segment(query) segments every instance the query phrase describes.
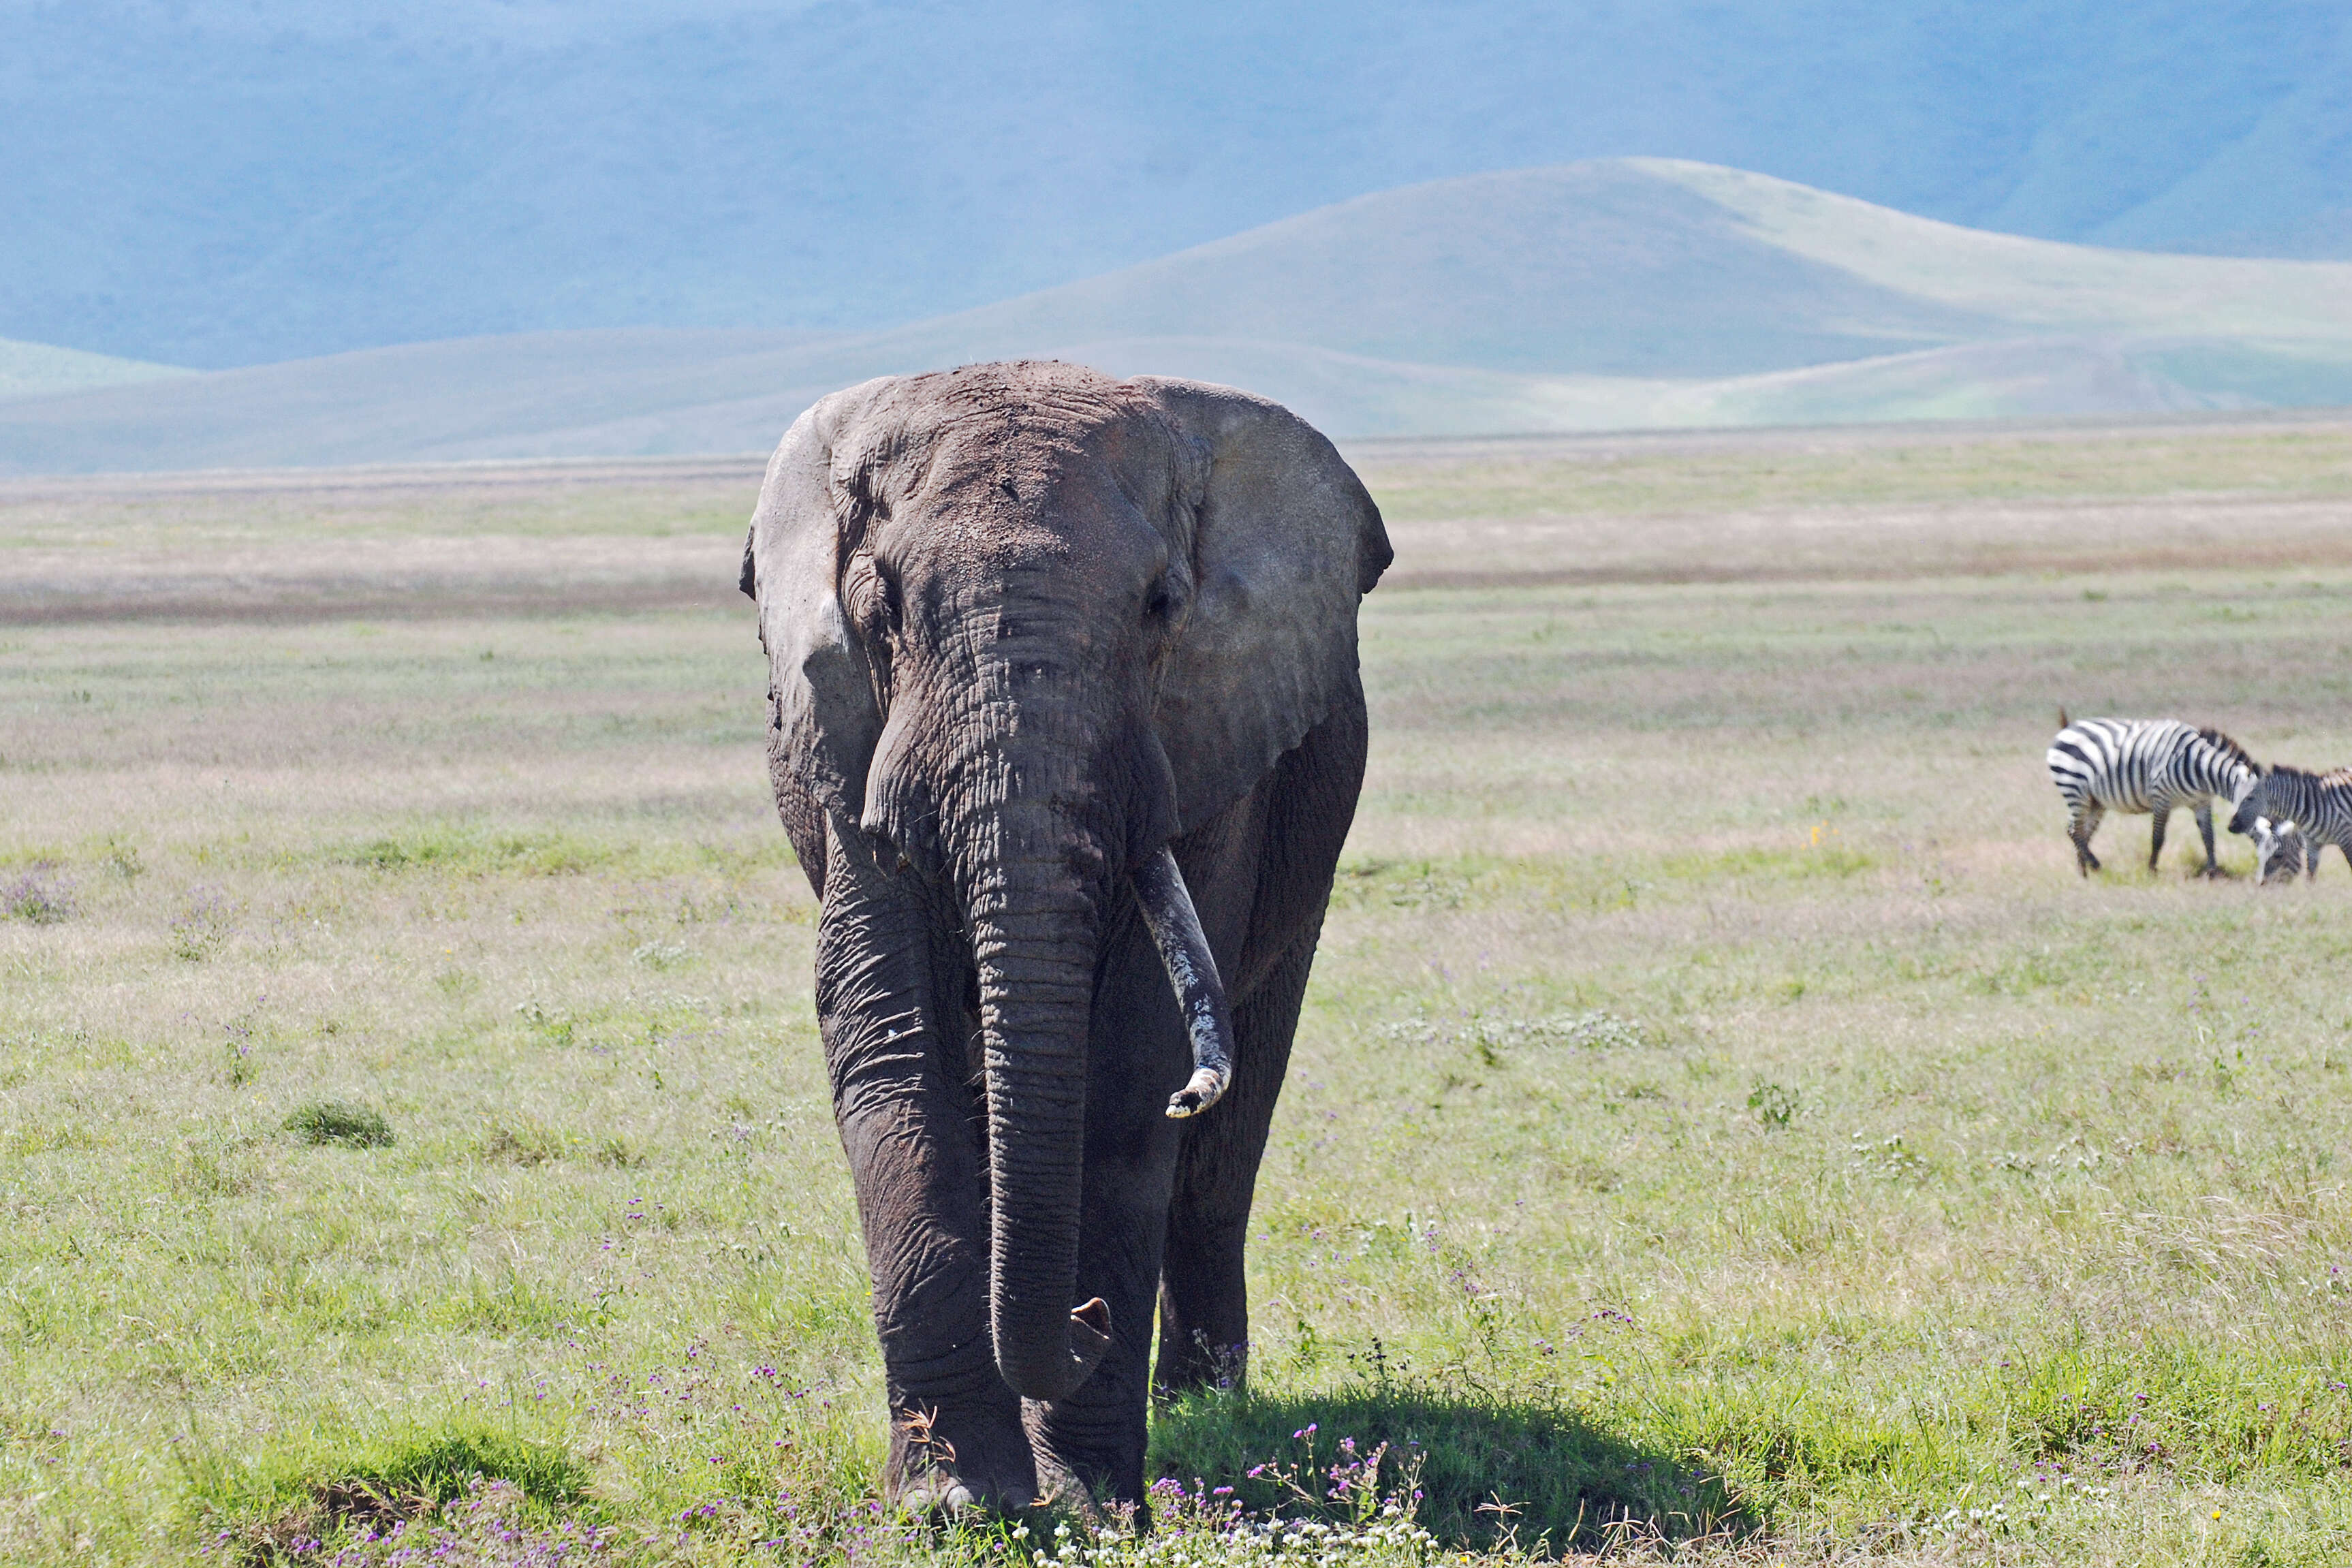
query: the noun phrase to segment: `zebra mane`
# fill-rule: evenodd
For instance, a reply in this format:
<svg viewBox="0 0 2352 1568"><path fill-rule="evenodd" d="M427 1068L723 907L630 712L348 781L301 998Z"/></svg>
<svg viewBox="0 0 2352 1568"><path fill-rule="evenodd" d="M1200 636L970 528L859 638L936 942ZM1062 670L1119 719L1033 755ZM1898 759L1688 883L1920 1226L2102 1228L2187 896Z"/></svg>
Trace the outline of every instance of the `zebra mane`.
<svg viewBox="0 0 2352 1568"><path fill-rule="evenodd" d="M2323 773L2302 769L2285 764L2274 764L2271 770L2271 775L2311 785L2316 789L2330 791L2352 787L2352 768L2338 768Z"/></svg>
<svg viewBox="0 0 2352 1568"><path fill-rule="evenodd" d="M2258 774L2263 771L2262 767L2243 747L2225 733L2214 728L2200 728L2197 732L2200 738L2223 753L2226 758L2245 767Z"/></svg>

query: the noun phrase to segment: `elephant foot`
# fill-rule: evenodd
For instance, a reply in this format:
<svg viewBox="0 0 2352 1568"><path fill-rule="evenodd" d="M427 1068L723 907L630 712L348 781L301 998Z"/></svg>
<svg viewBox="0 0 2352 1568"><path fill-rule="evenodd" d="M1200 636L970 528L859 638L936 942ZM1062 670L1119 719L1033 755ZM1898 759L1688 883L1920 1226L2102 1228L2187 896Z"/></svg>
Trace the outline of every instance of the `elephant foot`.
<svg viewBox="0 0 2352 1568"><path fill-rule="evenodd" d="M1011 1516L1024 1513L1036 1501L1035 1470L1026 1433L1013 1413L921 1409L898 1412L893 1419L891 1450L885 1475L885 1496L902 1514L944 1521L992 1514Z"/></svg>
<svg viewBox="0 0 2352 1568"><path fill-rule="evenodd" d="M981 1511L980 1500L966 1484L952 1476L938 1475L923 1479L898 1492L898 1506L903 1515L919 1519L935 1519L945 1522Z"/></svg>
<svg viewBox="0 0 2352 1568"><path fill-rule="evenodd" d="M1149 1528L1151 1514L1143 1483L1145 1430L1143 1422L1122 1412L1078 1411L1033 1401L1024 1403L1041 1500L1056 1510L1071 1511L1097 1528L1118 1521L1139 1530Z"/></svg>

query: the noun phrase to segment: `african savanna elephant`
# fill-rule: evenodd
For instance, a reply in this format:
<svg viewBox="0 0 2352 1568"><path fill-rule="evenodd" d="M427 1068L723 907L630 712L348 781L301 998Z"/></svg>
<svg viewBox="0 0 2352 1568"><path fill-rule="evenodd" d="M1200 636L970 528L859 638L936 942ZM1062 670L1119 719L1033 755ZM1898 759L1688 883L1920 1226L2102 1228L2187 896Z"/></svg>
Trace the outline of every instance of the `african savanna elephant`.
<svg viewBox="0 0 2352 1568"><path fill-rule="evenodd" d="M872 382L822 400L793 425L768 468L743 563L771 668L771 771L782 821L820 901L814 1000L866 1238L892 1426L886 1489L908 1509L1024 1508L1039 1497L1142 1499L1148 1398L1237 1372L1247 1337L1243 1255L1248 1211L1337 860L1362 782L1367 725L1357 658L1357 609L1392 557L1377 507L1328 440L1279 405L1223 387L1028 362ZM1146 1364L1157 1299L1157 1373Z"/></svg>

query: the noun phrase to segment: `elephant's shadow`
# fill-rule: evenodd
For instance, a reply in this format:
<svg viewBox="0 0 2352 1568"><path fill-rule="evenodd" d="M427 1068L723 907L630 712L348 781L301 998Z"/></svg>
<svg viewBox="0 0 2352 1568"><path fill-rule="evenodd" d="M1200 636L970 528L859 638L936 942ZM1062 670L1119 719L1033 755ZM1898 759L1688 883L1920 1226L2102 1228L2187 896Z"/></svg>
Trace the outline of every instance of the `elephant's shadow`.
<svg viewBox="0 0 2352 1568"><path fill-rule="evenodd" d="M1364 1384L1322 1395L1200 1394L1157 1411L1151 1444L1152 1472L1191 1487L1226 1488L1254 1511L1297 1511L1298 1498L1280 1479L1284 1470L1322 1490L1349 1438L1358 1458L1386 1442L1392 1457L1379 1470L1383 1488L1397 1480L1404 1459L1419 1459L1420 1521L1447 1548L1486 1550L1510 1542L1538 1553L1595 1548L1629 1536L1669 1540L1745 1535L1759 1523L1715 1477L1705 1476L1664 1451L1646 1451L1550 1404L1392 1383Z"/></svg>

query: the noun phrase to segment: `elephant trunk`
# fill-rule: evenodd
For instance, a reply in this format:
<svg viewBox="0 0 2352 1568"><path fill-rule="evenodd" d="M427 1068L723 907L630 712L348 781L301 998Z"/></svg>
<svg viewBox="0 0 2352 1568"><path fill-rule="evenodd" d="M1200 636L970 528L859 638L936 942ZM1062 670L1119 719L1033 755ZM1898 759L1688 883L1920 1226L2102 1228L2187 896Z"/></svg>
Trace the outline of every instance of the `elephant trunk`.
<svg viewBox="0 0 2352 1568"><path fill-rule="evenodd" d="M982 868L969 898L984 1050L992 1197L991 1326L998 1373L1024 1397L1048 1401L1066 1396L1085 1382L1111 1343L1108 1308L1097 1299L1074 1308L1083 1174L1087 1031L1096 958L1095 910L1087 891L1058 865L1033 863Z"/></svg>
<svg viewBox="0 0 2352 1568"><path fill-rule="evenodd" d="M1217 969L1165 836L1174 826L1164 763L1130 788L1098 791L1103 745L1083 735L1055 734L1032 712L1024 746L994 751L993 765L965 775L958 804L939 812L973 949L985 1074L991 1198L991 1331L999 1374L1014 1392L1037 1401L1065 1398L1089 1377L1112 1342L1108 1309L1099 1299L1075 1305L1084 1178L1089 1028L1103 906L1132 843L1154 845L1132 876L1139 907L1172 982L1192 1042L1195 1073L1169 1106L1170 1117L1190 1116L1215 1102L1231 1077L1231 1031Z"/></svg>

